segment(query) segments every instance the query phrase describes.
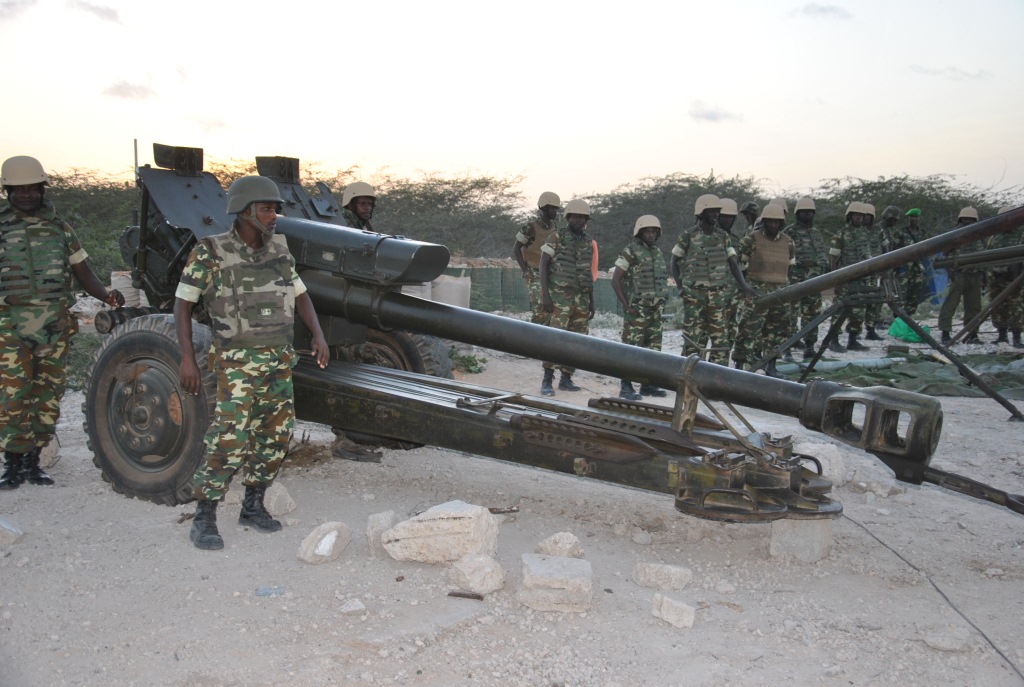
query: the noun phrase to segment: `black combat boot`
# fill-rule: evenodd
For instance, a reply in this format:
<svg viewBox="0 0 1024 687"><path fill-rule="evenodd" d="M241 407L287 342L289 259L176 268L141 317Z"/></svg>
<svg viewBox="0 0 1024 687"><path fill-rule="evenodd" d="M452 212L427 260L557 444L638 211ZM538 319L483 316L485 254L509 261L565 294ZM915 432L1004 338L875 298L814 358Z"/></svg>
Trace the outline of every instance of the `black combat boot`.
<svg viewBox="0 0 1024 687"><path fill-rule="evenodd" d="M642 400L642 395L634 390L631 380L621 380L620 389L618 396L626 400L635 401Z"/></svg>
<svg viewBox="0 0 1024 687"><path fill-rule="evenodd" d="M648 384L640 384L639 393L643 396L666 397L668 392L658 387Z"/></svg>
<svg viewBox="0 0 1024 687"><path fill-rule="evenodd" d="M804 347L803 353L803 360L807 361L811 360L814 356L816 351L814 344L809 344Z"/></svg>
<svg viewBox="0 0 1024 687"><path fill-rule="evenodd" d="M848 340L846 348L847 351L865 351L870 349L863 344L859 342L857 334L851 332L848 336Z"/></svg>
<svg viewBox="0 0 1024 687"><path fill-rule="evenodd" d="M1021 339L1021 330L1013 330L1012 333L1012 344L1014 348L1024 348L1024 344L1022 344Z"/></svg>
<svg viewBox="0 0 1024 687"><path fill-rule="evenodd" d="M788 362L796 362L793 354L792 349L786 349L783 355L783 359Z"/></svg>
<svg viewBox="0 0 1024 687"><path fill-rule="evenodd" d="M875 330L875 326L867 326L866 329L866 334L865 338L869 340L878 341L883 339Z"/></svg>
<svg viewBox="0 0 1024 687"><path fill-rule="evenodd" d="M41 447L36 447L31 451L23 456L22 462L21 473L23 480L36 485L54 485L54 480L39 466L40 460Z"/></svg>
<svg viewBox="0 0 1024 687"><path fill-rule="evenodd" d="M735 369L742 370L744 370L745 362L746 361L740 360L733 360Z"/></svg>
<svg viewBox="0 0 1024 687"><path fill-rule="evenodd" d="M572 382L571 373L567 373L563 371L560 376L560 380L558 386L558 390L571 391L580 391L583 389Z"/></svg>
<svg viewBox="0 0 1024 687"><path fill-rule="evenodd" d="M828 346L829 350L836 353L844 353L848 350L840 344L838 334L831 339L831 340Z"/></svg>
<svg viewBox="0 0 1024 687"><path fill-rule="evenodd" d="M776 361L773 357L765 366L764 369L766 376L777 378L782 378L783 376L777 369L776 365Z"/></svg>
<svg viewBox="0 0 1024 687"><path fill-rule="evenodd" d="M976 330L970 333L962 342L966 344L977 345L983 344L979 337Z"/></svg>
<svg viewBox="0 0 1024 687"><path fill-rule="evenodd" d="M942 345L946 345L947 346L951 344L951 335L949 331L942 330L941 335L941 341Z"/></svg>
<svg viewBox="0 0 1024 687"><path fill-rule="evenodd" d="M264 505L265 486L246 486L239 517L239 524L252 526L262 532L274 532L283 529L280 521L273 519Z"/></svg>
<svg viewBox="0 0 1024 687"><path fill-rule="evenodd" d="M554 369L544 369L544 378L541 387L541 393L545 396L554 396L555 392L552 385L553 383Z"/></svg>
<svg viewBox="0 0 1024 687"><path fill-rule="evenodd" d="M1009 343L1007 336L1007 331L1004 327L1004 329L997 329L998 337L992 342L997 344L1000 343Z"/></svg>
<svg viewBox="0 0 1024 687"><path fill-rule="evenodd" d="M218 531L216 520L216 512L218 501L198 500L190 535L190 539L196 548L207 550L216 550L223 549L224 543Z"/></svg>
<svg viewBox="0 0 1024 687"><path fill-rule="evenodd" d="M18 488L23 481L21 470L23 454L7 451L5 454L5 461L4 470L0 478L0 490L12 490Z"/></svg>

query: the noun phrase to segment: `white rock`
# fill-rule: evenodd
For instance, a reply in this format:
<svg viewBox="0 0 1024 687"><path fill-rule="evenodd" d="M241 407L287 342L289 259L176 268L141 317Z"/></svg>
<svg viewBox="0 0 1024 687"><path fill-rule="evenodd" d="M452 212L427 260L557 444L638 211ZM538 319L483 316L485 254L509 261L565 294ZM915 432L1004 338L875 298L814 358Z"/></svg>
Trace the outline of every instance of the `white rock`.
<svg viewBox="0 0 1024 687"><path fill-rule="evenodd" d="M937 650L954 652L963 651L968 648L969 633L966 629L957 627L933 628L924 635L923 640L926 645Z"/></svg>
<svg viewBox="0 0 1024 687"><path fill-rule="evenodd" d="M46 469L53 467L60 460L60 446L56 440L52 440L40 451L40 466Z"/></svg>
<svg viewBox="0 0 1024 687"><path fill-rule="evenodd" d="M343 603L339 610L339 612L345 615L356 615L361 614L366 611L365 605L360 601L356 599L351 599Z"/></svg>
<svg viewBox="0 0 1024 687"><path fill-rule="evenodd" d="M584 558L584 552L577 537L571 533L567 532L559 532L546 539L538 544L535 549L535 553L543 555L571 557L574 558Z"/></svg>
<svg viewBox="0 0 1024 687"><path fill-rule="evenodd" d="M505 584L505 571L493 557L478 553L464 556L454 563L448 572L449 579L455 584L465 590L485 595L503 588Z"/></svg>
<svg viewBox="0 0 1024 687"><path fill-rule="evenodd" d="M661 594L654 594L652 614L656 617L662 619L674 626L680 628L692 628L695 618L695 607Z"/></svg>
<svg viewBox="0 0 1024 687"><path fill-rule="evenodd" d="M319 526L306 536L300 545L297 554L298 559L311 564L317 564L336 560L351 540L351 530L346 524L339 522L328 522Z"/></svg>
<svg viewBox="0 0 1024 687"><path fill-rule="evenodd" d="M275 482L266 491L264 497L264 504L270 514L274 516L281 516L296 510L297 506L285 487L279 483ZM234 479L231 483L222 501L222 505L240 505L244 497L245 488L240 479Z"/></svg>
<svg viewBox="0 0 1024 687"><path fill-rule="evenodd" d="M684 588L692 581L693 573L689 568L665 564L642 562L637 562L633 569L633 581L637 584L644 587L671 590L680 590Z"/></svg>
<svg viewBox="0 0 1024 687"><path fill-rule="evenodd" d="M13 544L20 540L23 535L23 531L13 523L3 518L0 518L0 545L8 545Z"/></svg>
<svg viewBox="0 0 1024 687"><path fill-rule="evenodd" d="M523 579L518 595L519 600L528 607L538 611L584 612L590 609L592 601L593 577L591 563L581 559L533 554L523 554L521 558Z"/></svg>
<svg viewBox="0 0 1024 687"><path fill-rule="evenodd" d="M398 517L394 511L390 510L370 515L367 522L366 533L367 540L371 557L384 556L386 552L383 546L382 540L382 536L384 532L393 527L398 523Z"/></svg>
<svg viewBox="0 0 1024 687"><path fill-rule="evenodd" d="M797 520L784 518L772 522L769 552L771 556L791 556L802 562L811 563L821 560L827 556L833 541L832 518Z"/></svg>
<svg viewBox="0 0 1024 687"><path fill-rule="evenodd" d="M383 547L393 559L431 563L442 563L455 561L468 554L481 553L494 557L497 547L498 525L493 515L484 507L465 503L461 501L453 501L434 507L411 519L400 522L382 534Z"/></svg>

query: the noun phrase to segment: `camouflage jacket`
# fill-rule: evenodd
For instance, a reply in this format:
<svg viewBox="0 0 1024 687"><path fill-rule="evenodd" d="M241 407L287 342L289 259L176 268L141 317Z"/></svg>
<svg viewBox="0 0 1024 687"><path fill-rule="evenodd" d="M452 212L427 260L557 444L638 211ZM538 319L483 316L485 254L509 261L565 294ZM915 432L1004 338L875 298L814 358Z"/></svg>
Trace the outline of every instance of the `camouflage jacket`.
<svg viewBox="0 0 1024 687"><path fill-rule="evenodd" d="M668 273L665 256L658 246L649 246L640 239L635 239L622 250L614 265L623 271L623 291L630 302L644 301L654 303L664 303L667 295L667 283Z"/></svg>
<svg viewBox="0 0 1024 687"><path fill-rule="evenodd" d="M924 238L923 232L920 228L914 229L908 224L891 228L884 239L882 247L883 251L887 253L915 244ZM897 273L902 274L908 270L915 272L923 272L923 267L920 261L913 261L908 264L899 266L895 268Z"/></svg>
<svg viewBox="0 0 1024 687"><path fill-rule="evenodd" d="M808 279L826 273L829 269L828 244L824 235L816 226L805 227L795 223L788 226L782 231L793 240L794 248L795 262L790 271L792 278L798 280Z"/></svg>
<svg viewBox="0 0 1024 687"><path fill-rule="evenodd" d="M680 281L683 287L702 286L721 286L731 284L734 280L728 266L728 258L735 256L736 252L729 237L724 232L716 231L708 234L701 230L697 225L680 236L671 253L678 259Z"/></svg>
<svg viewBox="0 0 1024 687"><path fill-rule="evenodd" d="M542 219L538 218L521 227L516 236L516 241L523 245L522 254L528 266L534 269L539 268L542 247L545 243L549 235L558 230L556 222L545 223Z"/></svg>
<svg viewBox="0 0 1024 687"><path fill-rule="evenodd" d="M863 227L856 228L848 224L832 239L829 255L838 258L838 263L840 267L848 266L872 257L870 243L870 237Z"/></svg>
<svg viewBox="0 0 1024 687"><path fill-rule="evenodd" d="M548 279L548 283L552 286L572 289L578 292L593 291L593 275L592 271L593 251L592 237L584 230L578 236L567 227L550 234L541 250L551 257Z"/></svg>
<svg viewBox="0 0 1024 687"><path fill-rule="evenodd" d="M342 208L341 215L345 226L352 228L365 230L368 231L375 231L369 221L364 221L354 212L348 208Z"/></svg>
<svg viewBox="0 0 1024 687"><path fill-rule="evenodd" d="M233 229L229 232L203 239L193 248L176 291L176 297L196 303L201 295L211 316L215 347L220 351L262 348L290 347L292 342L295 297L305 292L305 287L295 270L295 262L288 250L285 237L275 234L259 249L251 249Z"/></svg>

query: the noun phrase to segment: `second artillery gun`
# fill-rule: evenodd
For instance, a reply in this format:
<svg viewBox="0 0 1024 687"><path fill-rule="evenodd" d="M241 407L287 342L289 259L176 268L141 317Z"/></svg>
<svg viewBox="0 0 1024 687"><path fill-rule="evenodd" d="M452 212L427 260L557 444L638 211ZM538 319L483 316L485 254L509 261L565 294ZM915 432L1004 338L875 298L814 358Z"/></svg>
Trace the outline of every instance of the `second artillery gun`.
<svg viewBox="0 0 1024 687"><path fill-rule="evenodd" d="M874 454L893 469L899 479L921 484L943 427L941 407L933 398L887 388L855 389L821 380L804 384L772 379L703 362L433 302L400 293L402 286L431 281L443 272L450 256L444 246L341 227L338 204L325 186L312 198L299 182L297 159L258 158L258 170L278 184L285 202L276 230L286 236L332 351L332 364L324 371L306 357L294 370L297 417L357 436L433 445L672 494L680 511L701 517L739 522L838 516L842 506L830 498L831 486L817 459L793 452L793 440L756 431L730 404L738 404L798 418L803 426ZM224 190L216 178L202 170L202 149L154 146L156 165L137 168L143 202L140 223L126 230L121 245L135 281L154 306L129 312L106 311L97 317L97 329L109 332L94 357L85 396L86 431L96 464L118 492L172 506L192 499L192 476L203 457L202 437L212 414L214 383L204 365L211 339L200 310L193 340L205 386L197 398L182 394L178 379L178 347L172 316L173 294L190 249L198 239L230 229ZM677 392L674 408L612 398L592 399L586 407L483 387L447 378L451 367L436 336L652 384ZM297 320L296 346L308 346L309 335ZM734 412L732 422L711 403L722 401ZM697 412L703 402L715 417Z"/></svg>

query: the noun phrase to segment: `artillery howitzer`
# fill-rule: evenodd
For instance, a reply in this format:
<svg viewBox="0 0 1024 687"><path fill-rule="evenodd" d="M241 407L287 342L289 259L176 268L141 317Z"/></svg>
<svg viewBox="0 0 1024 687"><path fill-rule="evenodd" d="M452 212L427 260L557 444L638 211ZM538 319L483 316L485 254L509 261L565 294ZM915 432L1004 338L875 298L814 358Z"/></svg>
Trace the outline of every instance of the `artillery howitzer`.
<svg viewBox="0 0 1024 687"><path fill-rule="evenodd" d="M277 182L286 202L276 230L286 236L331 348L333 361L324 371L305 357L294 370L297 417L357 435L434 445L672 494L678 510L702 517L739 522L838 516L842 506L828 498L832 487L815 458L794 453L791 437L777 438L758 432L736 413L746 426L737 428L709 402L737 403L798 418L802 425L874 454L892 468L899 479L919 483L924 479L943 424L938 402L914 393L882 388L854 389L822 380L803 384L757 376L691 358L683 358L402 295L400 286L432 280L445 269L450 255L443 246L346 228L337 223L338 205L325 187L312 199L298 183L298 161L290 158L260 158L258 169ZM178 384L178 350L170 308L173 293L189 249L196 239L229 228L223 189L213 176L202 172L201 149L156 147L156 162L169 169L138 168L144 208L139 226L126 229L123 245L135 278L155 305L154 312L110 314L111 332L96 354L85 394L86 429L97 465L118 492L171 505L191 500L191 477L203 455L202 436L211 417L214 385L204 366L211 338L207 326L194 325L194 343L205 386L197 397L184 396ZM481 387L445 378L448 369L389 348L394 342L420 341L417 351L443 348L433 335L676 390L675 408L611 398L592 399L587 407ZM310 336L297 321L296 344L301 349ZM702 400L715 412L716 419L696 412ZM1019 510L1017 496L1005 503ZM387 366L364 364L372 357Z"/></svg>

